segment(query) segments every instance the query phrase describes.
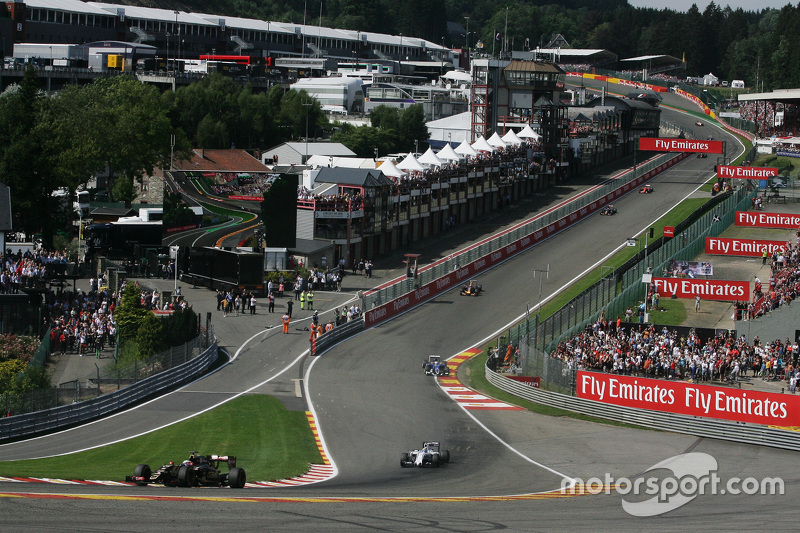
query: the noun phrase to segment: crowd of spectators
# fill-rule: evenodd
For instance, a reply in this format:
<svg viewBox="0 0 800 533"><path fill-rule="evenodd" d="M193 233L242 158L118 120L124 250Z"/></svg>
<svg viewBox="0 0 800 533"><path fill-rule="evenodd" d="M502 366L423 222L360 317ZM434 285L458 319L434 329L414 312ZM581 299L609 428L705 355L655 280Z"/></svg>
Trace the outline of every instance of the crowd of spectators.
<svg viewBox="0 0 800 533"><path fill-rule="evenodd" d="M269 174L263 173L255 173L243 175L236 173L219 173L216 179L216 182L210 185L214 195L221 196L237 195L244 196L260 196L271 187L272 182Z"/></svg>
<svg viewBox="0 0 800 533"><path fill-rule="evenodd" d="M562 360L571 368L633 376L685 380L695 382L736 381L752 372L752 376L764 379L779 380L795 378L799 348L797 342L775 340L769 343L762 343L757 336L749 343L745 336L735 337L734 332L722 333L704 340L691 330L684 336L665 327L660 332L652 325L640 325L629 330L620 325L620 321L608 321L602 318L587 326L584 331L559 345L551 355Z"/></svg>
<svg viewBox="0 0 800 533"><path fill-rule="evenodd" d="M2 268L0 275L0 293L7 294L17 294L21 288L32 288L39 281L43 281L51 278L57 274L58 270L65 268L67 263L66 255L62 252L41 250L23 252L19 249L15 254L10 247L4 254L0 254L0 261Z"/></svg>
<svg viewBox="0 0 800 533"><path fill-rule="evenodd" d="M118 296L125 288L128 281L122 281L118 291L113 290L107 286L107 280L104 276L89 279L89 291L78 290L74 292L70 290L63 291L57 294L50 290L45 293L46 314L45 319L50 328L51 351L55 353L99 356L106 349L114 349L118 330L115 312L119 304ZM180 295L168 302L163 302L157 290L150 291L140 287L140 303L149 310L186 308L190 307Z"/></svg>

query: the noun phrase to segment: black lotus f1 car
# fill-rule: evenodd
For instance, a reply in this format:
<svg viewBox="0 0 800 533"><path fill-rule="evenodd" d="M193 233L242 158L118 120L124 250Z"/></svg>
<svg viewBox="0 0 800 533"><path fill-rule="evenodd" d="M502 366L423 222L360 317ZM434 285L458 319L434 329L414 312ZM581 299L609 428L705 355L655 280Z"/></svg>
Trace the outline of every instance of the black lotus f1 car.
<svg viewBox="0 0 800 533"><path fill-rule="evenodd" d="M209 456L197 455L197 452L190 452L190 458L178 464L171 461L153 472L148 464L140 464L136 466L133 476L126 476L126 481L139 485L160 484L167 486L191 487L198 486L229 486L233 488L244 488L246 481L246 474L244 469L236 467L236 457L213 455ZM220 471L220 463L227 463L229 471L225 473Z"/></svg>
<svg viewBox="0 0 800 533"><path fill-rule="evenodd" d="M407 453L402 453L400 467L413 467L415 466L426 467L430 466L436 468L443 464L449 463L450 459L450 454L449 450L440 450L439 442L424 442L421 449L417 450L413 450Z"/></svg>

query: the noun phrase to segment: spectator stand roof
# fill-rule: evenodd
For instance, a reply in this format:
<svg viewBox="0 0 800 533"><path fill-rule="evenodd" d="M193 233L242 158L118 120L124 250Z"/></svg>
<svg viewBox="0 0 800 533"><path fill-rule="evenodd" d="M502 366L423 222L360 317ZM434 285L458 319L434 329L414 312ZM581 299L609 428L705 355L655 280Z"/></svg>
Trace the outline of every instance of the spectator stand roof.
<svg viewBox="0 0 800 533"><path fill-rule="evenodd" d="M394 183L382 173L380 169L364 169L337 167L323 167L319 171L315 179L315 183L331 183L339 185L352 186L367 188L372 188L384 186L392 186Z"/></svg>
<svg viewBox="0 0 800 533"><path fill-rule="evenodd" d="M563 65L580 64L586 64L594 66L599 66L617 62L618 58L617 54L605 49L583 49L561 48L537 48L530 51L512 51L512 59L527 61L538 60L553 61Z"/></svg>
<svg viewBox="0 0 800 533"><path fill-rule="evenodd" d="M767 136L773 132L782 136L797 135L800 131L800 123L789 115L788 120L782 120L780 124L776 125L777 113L782 111L779 105L785 110L786 106L793 106L796 110L800 104L800 89L779 89L771 92L753 93L749 94L741 93L737 95L738 101L742 103L754 103L759 112L756 119L757 126L761 135ZM793 116L797 116L796 111ZM788 115L784 113L784 118Z"/></svg>
<svg viewBox="0 0 800 533"><path fill-rule="evenodd" d="M679 69L685 69L685 62L678 58L668 55L646 55L629 58L624 58L619 61L622 68L632 70L640 70L647 69L649 73L656 73Z"/></svg>

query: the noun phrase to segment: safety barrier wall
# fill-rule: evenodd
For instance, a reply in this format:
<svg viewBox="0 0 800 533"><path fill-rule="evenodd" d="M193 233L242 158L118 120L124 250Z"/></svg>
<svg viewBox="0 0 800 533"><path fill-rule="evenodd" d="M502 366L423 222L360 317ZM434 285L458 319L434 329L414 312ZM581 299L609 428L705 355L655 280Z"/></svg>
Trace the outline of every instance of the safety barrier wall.
<svg viewBox="0 0 800 533"><path fill-rule="evenodd" d="M218 346L216 341L198 356L168 371L160 373L117 391L88 400L65 406L0 419L0 441L33 436L40 433L61 429L98 418L127 407L137 402L170 388L187 382L206 371L218 357Z"/></svg>
<svg viewBox="0 0 800 533"><path fill-rule="evenodd" d="M748 424L617 406L534 388L522 382L512 380L484 366L486 379L495 386L508 393L536 403L598 418L660 430L750 444L800 451L800 433L758 424Z"/></svg>
<svg viewBox="0 0 800 533"><path fill-rule="evenodd" d="M311 355L320 355L340 342L344 339L352 336L364 330L365 328L365 322L363 316L336 327L330 331L325 333L317 338L312 344L311 349Z"/></svg>
<svg viewBox="0 0 800 533"><path fill-rule="evenodd" d="M576 223L684 159L688 154L665 154L654 158L629 175L625 181L616 180L576 199L540 217L524 222L453 257L436 263L424 271L417 280L411 279L394 285L403 291L400 296L383 303L381 296L386 296L386 292L364 295L365 323L367 328L389 319L447 291L464 281L503 262Z"/></svg>

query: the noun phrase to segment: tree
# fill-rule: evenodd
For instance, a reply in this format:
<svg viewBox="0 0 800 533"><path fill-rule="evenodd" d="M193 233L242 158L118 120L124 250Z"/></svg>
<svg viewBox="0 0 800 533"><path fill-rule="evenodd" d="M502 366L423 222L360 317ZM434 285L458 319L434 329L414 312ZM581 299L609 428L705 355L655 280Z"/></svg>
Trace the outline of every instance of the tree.
<svg viewBox="0 0 800 533"><path fill-rule="evenodd" d="M197 337L199 317L193 310L178 308L170 315L161 319L164 342L169 346L179 346Z"/></svg>
<svg viewBox="0 0 800 533"><path fill-rule="evenodd" d="M136 337L140 326L146 315L153 315L141 305L140 292L136 285L128 283L122 293L121 301L116 311L116 316L119 333L122 339L131 339Z"/></svg>
<svg viewBox="0 0 800 533"><path fill-rule="evenodd" d="M147 312L143 317L137 331L136 338L140 359L147 359L157 354L165 349L166 345L164 341L163 328L161 319L151 312Z"/></svg>
<svg viewBox="0 0 800 533"><path fill-rule="evenodd" d="M403 151L409 151L414 148L414 141L421 143L427 142L430 136L425 121L424 111L421 104L414 104L403 111L400 118L398 133L400 139L403 144Z"/></svg>

